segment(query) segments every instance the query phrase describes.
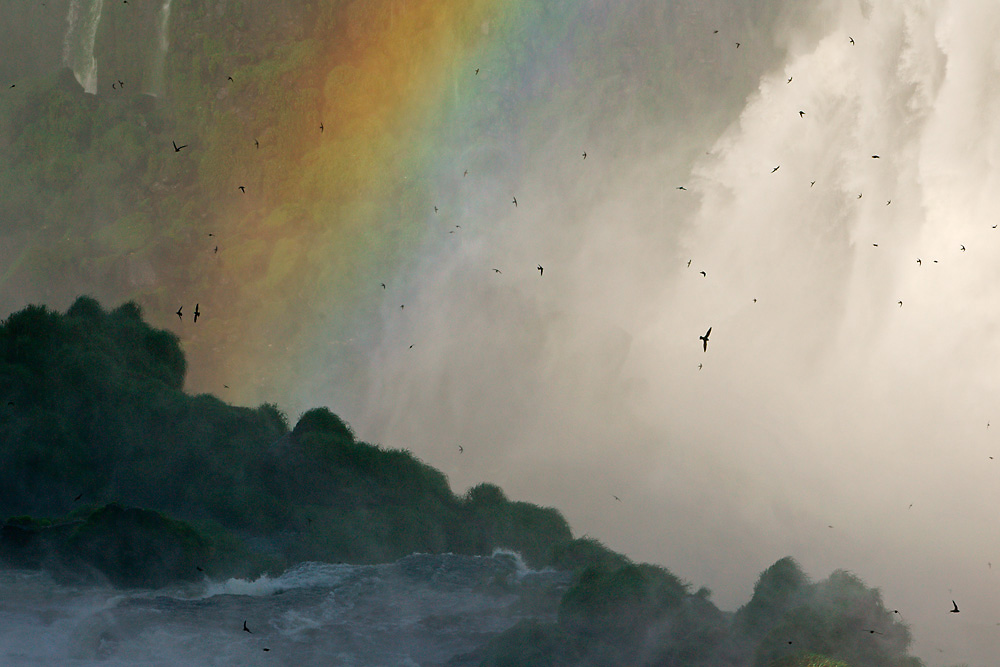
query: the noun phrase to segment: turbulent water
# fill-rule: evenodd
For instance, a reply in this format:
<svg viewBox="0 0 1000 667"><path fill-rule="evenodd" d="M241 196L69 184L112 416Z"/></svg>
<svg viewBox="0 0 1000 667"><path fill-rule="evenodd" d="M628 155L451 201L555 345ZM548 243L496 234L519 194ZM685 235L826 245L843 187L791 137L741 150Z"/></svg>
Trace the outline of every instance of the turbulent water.
<svg viewBox="0 0 1000 667"><path fill-rule="evenodd" d="M97 65L94 55L94 45L103 5L103 0L72 0L67 17L68 27L64 38L63 59L64 64L71 68L77 80L88 94L97 94Z"/></svg>
<svg viewBox="0 0 1000 667"><path fill-rule="evenodd" d="M268 664L380 666L449 664L458 667L471 662L461 657L520 620L529 617L551 620L553 611L523 603L529 594L565 587L566 573L527 570L517 555L498 551L491 557L444 555L412 555L392 564L364 566L304 562L275 578L202 582L188 587L153 591L121 591L105 587L74 587L58 584L45 574L20 571L0 571L0 663L9 667L32 665L247 665ZM251 634L242 631L244 619Z"/></svg>

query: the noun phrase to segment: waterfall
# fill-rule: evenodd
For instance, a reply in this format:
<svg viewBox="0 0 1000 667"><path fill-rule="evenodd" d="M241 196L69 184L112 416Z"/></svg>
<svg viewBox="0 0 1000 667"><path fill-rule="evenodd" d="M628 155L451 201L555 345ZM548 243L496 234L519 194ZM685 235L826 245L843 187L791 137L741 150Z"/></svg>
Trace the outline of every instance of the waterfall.
<svg viewBox="0 0 1000 667"><path fill-rule="evenodd" d="M169 43L168 35L171 0L164 0L157 18L157 42L151 68L151 83L149 92L158 97L165 95L165 64Z"/></svg>
<svg viewBox="0 0 1000 667"><path fill-rule="evenodd" d="M63 59L64 64L72 69L77 80L88 94L97 94L97 65L94 55L94 45L103 5L103 0L71 0L67 20L68 27L64 38Z"/></svg>

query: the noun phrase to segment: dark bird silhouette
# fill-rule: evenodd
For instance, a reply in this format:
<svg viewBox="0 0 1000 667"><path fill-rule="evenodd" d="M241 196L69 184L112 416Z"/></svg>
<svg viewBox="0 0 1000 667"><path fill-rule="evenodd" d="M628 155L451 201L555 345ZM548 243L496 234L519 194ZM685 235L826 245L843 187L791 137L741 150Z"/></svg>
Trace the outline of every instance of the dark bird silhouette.
<svg viewBox="0 0 1000 667"><path fill-rule="evenodd" d="M771 173L775 173L780 167L780 165L779 165L775 167L771 170Z"/></svg>
<svg viewBox="0 0 1000 667"><path fill-rule="evenodd" d="M112 85L113 90L117 89L117 85L118 84L114 83Z"/></svg>
<svg viewBox="0 0 1000 667"><path fill-rule="evenodd" d="M880 156L878 155L872 155L871 158L874 159L880 159Z"/></svg>
<svg viewBox="0 0 1000 667"><path fill-rule="evenodd" d="M177 309L176 314L181 321L182 319L182 310L183 306L182 306Z"/></svg>
<svg viewBox="0 0 1000 667"><path fill-rule="evenodd" d="M874 246L872 247L878 247L878 244L876 243L871 244Z"/></svg>
<svg viewBox="0 0 1000 667"><path fill-rule="evenodd" d="M541 277L543 274L544 268L540 264L536 267L539 271Z"/></svg>
<svg viewBox="0 0 1000 667"><path fill-rule="evenodd" d="M799 112L800 118L804 117L805 113L803 110L800 110Z"/></svg>
<svg viewBox="0 0 1000 667"><path fill-rule="evenodd" d="M687 267L689 268L690 267L693 260L689 259L687 263Z"/></svg>
<svg viewBox="0 0 1000 667"><path fill-rule="evenodd" d="M862 193L859 193L857 197L857 199L861 199L862 197Z"/></svg>
<svg viewBox="0 0 1000 667"><path fill-rule="evenodd" d="M439 209L438 208L437 206L432 207L434 208L435 213L437 213Z"/></svg>
<svg viewBox="0 0 1000 667"><path fill-rule="evenodd" d="M583 159L585 160L587 158L587 154L588 153L584 152L582 154Z"/></svg>
<svg viewBox="0 0 1000 667"><path fill-rule="evenodd" d="M119 86L119 88L123 88L124 87L124 83L122 80L118 80L117 82Z"/></svg>
<svg viewBox="0 0 1000 667"><path fill-rule="evenodd" d="M412 349L414 346L415 345L411 344L408 349Z"/></svg>
<svg viewBox="0 0 1000 667"><path fill-rule="evenodd" d="M241 192L245 193L245 186L241 185L242 186L238 186L238 188Z"/></svg>
<svg viewBox="0 0 1000 667"><path fill-rule="evenodd" d="M887 200L886 205L887 206L891 204L891 200Z"/></svg>
<svg viewBox="0 0 1000 667"><path fill-rule="evenodd" d="M704 271L700 271L700 273L703 277L707 277L707 273Z"/></svg>
<svg viewBox="0 0 1000 667"><path fill-rule="evenodd" d="M402 311L405 307L405 304L401 304L400 307Z"/></svg>
<svg viewBox="0 0 1000 667"><path fill-rule="evenodd" d="M815 185L816 181L815 180L810 182L810 187L813 187Z"/></svg>
<svg viewBox="0 0 1000 667"><path fill-rule="evenodd" d="M717 30L713 30L713 34L718 34L719 30L715 29Z"/></svg>
<svg viewBox="0 0 1000 667"><path fill-rule="evenodd" d="M516 197L515 195L512 199L512 202L515 207L517 207L518 203L517 202Z"/></svg>
<svg viewBox="0 0 1000 667"><path fill-rule="evenodd" d="M228 76L227 79L228 81L233 82L234 80L232 76Z"/></svg>
<svg viewBox="0 0 1000 667"><path fill-rule="evenodd" d="M707 345L709 341L709 337L712 329L710 326L704 335L698 338L703 342L703 351L707 352Z"/></svg>
<svg viewBox="0 0 1000 667"><path fill-rule="evenodd" d="M953 605L953 609L949 610L949 613L960 613L960 611L958 607L956 601L952 600Z"/></svg>
<svg viewBox="0 0 1000 667"><path fill-rule="evenodd" d="M229 385L225 385L224 383L224 386L223 384L224 388L228 389L230 388Z"/></svg>
<svg viewBox="0 0 1000 667"><path fill-rule="evenodd" d="M187 147L187 145L184 145L178 146L175 141L172 141L173 147L175 152L180 152L182 149Z"/></svg>
<svg viewBox="0 0 1000 667"><path fill-rule="evenodd" d="M496 268L491 269L497 274L502 274L502 271Z"/></svg>
<svg viewBox="0 0 1000 667"><path fill-rule="evenodd" d="M83 493L81 493L74 498L74 502L77 502L82 499Z"/></svg>
<svg viewBox="0 0 1000 667"><path fill-rule="evenodd" d="M922 265L922 260L919 258L918 257L916 261L919 267L919 265Z"/></svg>
<svg viewBox="0 0 1000 667"><path fill-rule="evenodd" d="M701 370L702 370L703 366L703 364L701 363L698 364L698 369Z"/></svg>
<svg viewBox="0 0 1000 667"><path fill-rule="evenodd" d="M194 323L196 323L198 318L200 314L199 307L200 304L196 303L196 307L194 311Z"/></svg>
<svg viewBox="0 0 1000 667"><path fill-rule="evenodd" d="M898 306L901 307L903 306L903 301L901 300L899 301L898 302Z"/></svg>
<svg viewBox="0 0 1000 667"><path fill-rule="evenodd" d="M249 634L253 634L252 631L249 630L247 626L247 622L248 621L244 620L243 627L243 631L249 633Z"/></svg>
<svg viewBox="0 0 1000 667"><path fill-rule="evenodd" d="M870 634L874 634L883 635L884 633L877 631L873 629L869 629L865 631L869 633Z"/></svg>
<svg viewBox="0 0 1000 667"><path fill-rule="evenodd" d="M257 149L259 149L259 142L256 138L254 141L255 147Z"/></svg>
<svg viewBox="0 0 1000 667"><path fill-rule="evenodd" d="M468 171L467 169L466 169L463 174L463 178L466 177L467 177Z"/></svg>
<svg viewBox="0 0 1000 667"><path fill-rule="evenodd" d="M966 249L964 245L960 245L960 248L962 252L966 251Z"/></svg>
<svg viewBox="0 0 1000 667"><path fill-rule="evenodd" d="M12 89L16 87L16 84L11 84L9 87L9 89Z"/></svg>
<svg viewBox="0 0 1000 667"><path fill-rule="evenodd" d="M218 252L218 247L217 245L214 247L213 254L217 254Z"/></svg>
<svg viewBox="0 0 1000 667"><path fill-rule="evenodd" d="M7 406L12 407L16 406L15 405L14 401L8 401L7 404Z"/></svg>
<svg viewBox="0 0 1000 667"><path fill-rule="evenodd" d="M319 126L319 128L321 131L321 133L323 133L325 129L324 124L321 122Z"/></svg>
<svg viewBox="0 0 1000 667"><path fill-rule="evenodd" d="M265 652L271 651L270 650L270 649L266 647L265 646L262 650Z"/></svg>
<svg viewBox="0 0 1000 667"><path fill-rule="evenodd" d="M855 45L855 42L852 37L849 36L849 40L851 45Z"/></svg>
<svg viewBox="0 0 1000 667"><path fill-rule="evenodd" d="M735 45L737 49L740 48L740 42L736 42Z"/></svg>
<svg viewBox="0 0 1000 667"><path fill-rule="evenodd" d="M202 567L198 566L196 566L196 570L203 573L204 571L204 569Z"/></svg>
<svg viewBox="0 0 1000 667"><path fill-rule="evenodd" d="M481 69L477 68L475 70L475 75L479 75L478 74L480 70Z"/></svg>
<svg viewBox="0 0 1000 667"><path fill-rule="evenodd" d="M620 498L615 495L612 494L612 496L616 501L621 502Z"/></svg>
<svg viewBox="0 0 1000 667"><path fill-rule="evenodd" d="M460 444L458 447L459 454L464 453L464 449Z"/></svg>
<svg viewBox="0 0 1000 667"><path fill-rule="evenodd" d="M794 77L789 77L786 82L786 83L790 84L792 82L793 78Z"/></svg>
<svg viewBox="0 0 1000 667"><path fill-rule="evenodd" d="M383 283L380 283L384 291L386 289L386 285L383 281Z"/></svg>
<svg viewBox="0 0 1000 667"><path fill-rule="evenodd" d="M681 190L687 190L687 188L683 186L677 186L676 189Z"/></svg>

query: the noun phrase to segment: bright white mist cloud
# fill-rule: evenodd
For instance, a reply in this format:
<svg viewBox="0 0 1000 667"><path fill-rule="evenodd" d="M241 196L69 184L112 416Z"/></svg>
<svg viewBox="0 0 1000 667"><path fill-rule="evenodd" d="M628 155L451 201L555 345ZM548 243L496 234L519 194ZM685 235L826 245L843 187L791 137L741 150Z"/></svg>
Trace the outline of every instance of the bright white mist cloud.
<svg viewBox="0 0 1000 667"><path fill-rule="evenodd" d="M1000 644L990 632L999 614L1000 543L994 522L1000 493L1000 409L998 386L1000 286L1000 155L1000 6L993 2L888 0L875 3L827 2L786 14L774 34L787 55L778 67L766 70L734 121L720 136L708 123L660 134L671 123L619 122L629 108L595 105L575 111L599 122L608 113L619 121L610 137L569 118L523 157L518 174L485 169L446 186L467 189L454 231L430 238L419 264L386 311L368 372L368 394L343 411L363 438L408 448L447 472L458 490L483 480L500 483L513 496L560 507L575 527L639 559L663 563L696 585L710 585L723 608L743 604L759 571L789 553L817 578L840 566L860 574L912 623L919 653L931 663L990 664ZM741 27L727 24L720 5L707 13L723 27L723 44L698 66L755 70L735 58L763 59L745 39L738 56L728 45ZM964 608L961 616L946 614L954 596ZM713 326L707 354L697 338ZM697 86L689 74L680 76L680 88ZM700 28L686 40L713 39Z"/></svg>

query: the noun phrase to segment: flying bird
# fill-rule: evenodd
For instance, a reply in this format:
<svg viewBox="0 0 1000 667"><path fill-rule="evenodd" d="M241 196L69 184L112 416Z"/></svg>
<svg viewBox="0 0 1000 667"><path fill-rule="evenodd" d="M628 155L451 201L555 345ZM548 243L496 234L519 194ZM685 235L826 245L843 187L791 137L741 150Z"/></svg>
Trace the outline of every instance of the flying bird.
<svg viewBox="0 0 1000 667"><path fill-rule="evenodd" d="M901 300L899 301L898 302L898 306L901 308L903 305L903 301Z"/></svg>
<svg viewBox="0 0 1000 667"><path fill-rule="evenodd" d="M466 177L467 177L468 171L467 169L466 169L463 174L463 178Z"/></svg>
<svg viewBox="0 0 1000 667"><path fill-rule="evenodd" d="M325 129L324 124L321 122L319 126L319 128L321 131L321 133L323 133Z"/></svg>
<svg viewBox="0 0 1000 667"><path fill-rule="evenodd" d="M196 307L194 313L194 323L196 323L198 318L200 314L199 307L200 304L196 303Z"/></svg>
<svg viewBox="0 0 1000 667"><path fill-rule="evenodd" d="M497 274L502 274L502 271L496 268L491 269Z"/></svg>
<svg viewBox="0 0 1000 667"><path fill-rule="evenodd" d="M704 271L700 271L700 273L703 277L707 277L707 273Z"/></svg>
<svg viewBox="0 0 1000 667"><path fill-rule="evenodd" d="M874 159L880 159L880 156L878 155L872 155L871 158Z"/></svg>
<svg viewBox="0 0 1000 667"><path fill-rule="evenodd" d="M805 113L803 110L801 110L798 112L800 116L801 117L799 118L804 117Z"/></svg>
<svg viewBox="0 0 1000 667"><path fill-rule="evenodd" d="M238 186L238 188L241 192L245 193L245 186L241 185L242 186Z"/></svg>
<svg viewBox="0 0 1000 667"><path fill-rule="evenodd" d="M464 448L460 445L459 444L458 449L460 454L464 452Z"/></svg>
<svg viewBox="0 0 1000 667"><path fill-rule="evenodd" d="M187 145L184 145L178 146L175 141L172 141L173 147L175 152L180 152L182 149L187 147Z"/></svg>
<svg viewBox="0 0 1000 667"><path fill-rule="evenodd" d="M176 314L181 321L182 319L182 310L183 306L180 306L176 312Z"/></svg>
<svg viewBox="0 0 1000 667"><path fill-rule="evenodd" d="M740 42L736 42L735 45L737 49L740 48Z"/></svg>
<svg viewBox="0 0 1000 667"><path fill-rule="evenodd" d="M887 206L891 204L891 200L887 200L886 205Z"/></svg>
<svg viewBox="0 0 1000 667"><path fill-rule="evenodd" d="M218 247L217 245L214 247L213 254L217 254L218 252Z"/></svg>
<svg viewBox="0 0 1000 667"><path fill-rule="evenodd" d="M475 70L475 75L479 75L478 74L480 70L481 69L477 68Z"/></svg>
<svg viewBox="0 0 1000 667"><path fill-rule="evenodd" d="M964 244L962 245L960 245L960 248L962 252L966 251Z"/></svg>
<svg viewBox="0 0 1000 667"><path fill-rule="evenodd" d="M544 268L540 264L536 267L539 271L541 277L543 274Z"/></svg>
<svg viewBox="0 0 1000 667"><path fill-rule="evenodd" d="M259 149L259 141L255 138L254 140L255 148L258 149Z"/></svg>
<svg viewBox="0 0 1000 667"><path fill-rule="evenodd" d="M812 181L810 181L810 187L813 187L815 185L816 181L814 180Z"/></svg>
<svg viewBox="0 0 1000 667"><path fill-rule="evenodd" d="M682 190L687 190L687 188L683 186L677 186L677 188L675 189Z"/></svg>
<svg viewBox="0 0 1000 667"><path fill-rule="evenodd" d="M855 42L852 37L849 36L849 40L851 45L855 45Z"/></svg>
<svg viewBox="0 0 1000 667"><path fill-rule="evenodd" d="M862 193L859 193L857 197L857 199L861 199L862 197Z"/></svg>
<svg viewBox="0 0 1000 667"><path fill-rule="evenodd" d="M922 260L919 258L918 257L916 261L919 267L919 265L922 265Z"/></svg>
<svg viewBox="0 0 1000 667"><path fill-rule="evenodd" d="M621 501L619 497L613 494L612 495L612 496L616 501L621 502Z"/></svg>
<svg viewBox="0 0 1000 667"><path fill-rule="evenodd" d="M701 363L698 364L698 369L701 370L702 370L703 366L703 364Z"/></svg>
<svg viewBox="0 0 1000 667"><path fill-rule="evenodd" d="M74 498L74 502L77 502L82 498L83 494L84 493L80 493L79 495Z"/></svg>
<svg viewBox="0 0 1000 667"><path fill-rule="evenodd" d="M687 263L687 267L689 268L690 267L693 260L689 259Z"/></svg>
<svg viewBox="0 0 1000 667"><path fill-rule="evenodd" d="M380 283L384 291L386 289L386 285L383 281L383 283Z"/></svg>
<svg viewBox="0 0 1000 667"><path fill-rule="evenodd" d="M872 247L878 247L878 244L876 243L871 244L874 246Z"/></svg>
<svg viewBox="0 0 1000 667"><path fill-rule="evenodd" d="M949 610L949 613L960 613L960 611L958 607L956 601L952 600L953 605L953 609Z"/></svg>
<svg viewBox="0 0 1000 667"><path fill-rule="evenodd" d="M780 167L780 165L776 166L771 170L771 172L772 174L776 172Z"/></svg>
<svg viewBox="0 0 1000 667"><path fill-rule="evenodd" d="M518 204L517 203L516 196L515 196L512 198L512 202L515 207L517 207Z"/></svg>
<svg viewBox="0 0 1000 667"><path fill-rule="evenodd" d="M432 207L434 208L435 213L437 213L439 209L438 208L437 206Z"/></svg>
<svg viewBox="0 0 1000 667"><path fill-rule="evenodd" d="M789 77L786 82L786 83L790 84L792 82L793 78L794 77Z"/></svg>
<svg viewBox="0 0 1000 667"><path fill-rule="evenodd" d="M587 158L587 154L585 150L582 154L582 158L585 160Z"/></svg>
<svg viewBox="0 0 1000 667"><path fill-rule="evenodd" d="M247 622L248 621L244 620L243 627L243 631L249 633L249 634L253 634L252 631L249 630L247 626Z"/></svg>
<svg viewBox="0 0 1000 667"><path fill-rule="evenodd" d="M699 340L703 341L703 351L707 352L707 345L709 341L709 337L712 329L710 326L704 335L699 337Z"/></svg>

